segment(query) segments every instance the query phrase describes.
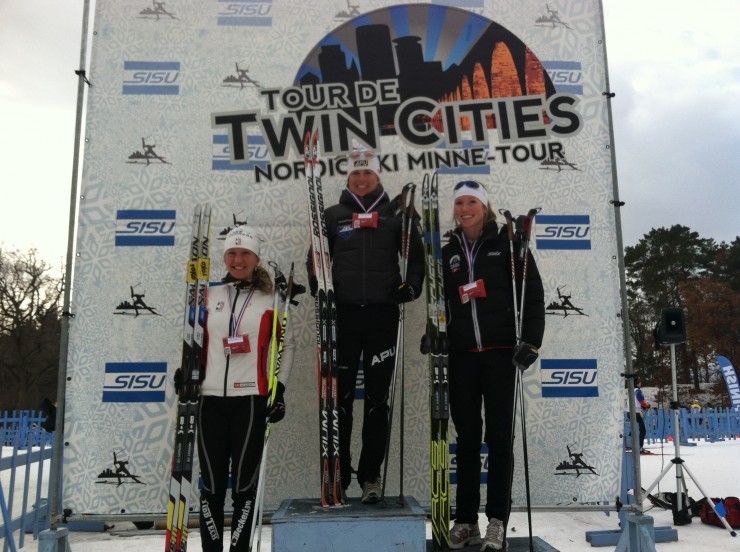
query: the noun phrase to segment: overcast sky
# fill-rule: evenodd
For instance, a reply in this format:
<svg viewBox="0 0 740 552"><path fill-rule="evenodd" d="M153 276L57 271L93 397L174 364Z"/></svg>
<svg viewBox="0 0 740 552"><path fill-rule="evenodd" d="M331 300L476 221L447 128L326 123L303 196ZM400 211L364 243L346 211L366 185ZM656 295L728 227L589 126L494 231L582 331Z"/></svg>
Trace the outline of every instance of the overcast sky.
<svg viewBox="0 0 740 552"><path fill-rule="evenodd" d="M624 245L634 245L651 229L682 223L706 238L729 243L740 233L740 161L740 42L738 38L739 0L714 0L703 4L687 0L603 0L606 18L606 39L611 89L617 96L612 100L620 200L627 202L622 211ZM37 248L43 258L60 267L66 255L78 81L74 71L79 67L83 0L0 0L0 165L2 169L2 214L0 218L0 244L5 248ZM554 7L564 5L565 0L554 0Z"/></svg>

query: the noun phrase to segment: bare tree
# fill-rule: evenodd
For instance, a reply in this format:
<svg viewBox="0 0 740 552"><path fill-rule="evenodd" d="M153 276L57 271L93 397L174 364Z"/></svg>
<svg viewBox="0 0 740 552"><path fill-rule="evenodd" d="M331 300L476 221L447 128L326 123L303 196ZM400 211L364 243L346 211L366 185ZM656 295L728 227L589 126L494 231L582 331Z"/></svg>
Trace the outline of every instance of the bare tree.
<svg viewBox="0 0 740 552"><path fill-rule="evenodd" d="M32 249L27 252L0 249L0 379L4 382L0 389L0 410L23 409L37 409L44 397L56 398L56 385L59 357L60 327L60 306L63 278L53 276L51 267L38 257L36 250Z"/></svg>

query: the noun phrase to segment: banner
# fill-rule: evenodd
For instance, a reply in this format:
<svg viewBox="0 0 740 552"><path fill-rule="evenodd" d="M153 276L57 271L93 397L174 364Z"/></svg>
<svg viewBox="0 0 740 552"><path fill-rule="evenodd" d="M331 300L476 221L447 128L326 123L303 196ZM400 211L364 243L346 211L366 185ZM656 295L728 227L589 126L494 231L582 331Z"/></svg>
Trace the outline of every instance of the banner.
<svg viewBox="0 0 740 552"><path fill-rule="evenodd" d="M717 360L721 371L728 389L729 396L732 408L736 410L740 409L740 386L738 382L738 377L737 372L730 360L723 356L717 356Z"/></svg>
<svg viewBox="0 0 740 552"><path fill-rule="evenodd" d="M297 266L297 281L305 283L304 263L309 245L302 144L306 130L318 130L325 205L335 204L346 182L346 155L355 145L377 149L382 165L382 184L393 198L407 182L421 183L423 175L439 171L442 233L452 227L452 187L461 178L485 182L495 210L506 208L516 215L541 206L533 231L533 252L545 285L547 322L540 361L523 375L533 505L606 504L619 494L624 353L615 212L601 1L572 2L452 0L401 4L378 0L190 0L163 2L97 0L95 9L76 253L66 402L63 505L75 514L162 513L166 508L176 401L171 377L180 362L189 222L194 204L210 202L214 216L212 279L223 276L221 240L231 227L248 223L265 237L262 261ZM298 351L286 393L287 417L273 428L266 469L266 509L275 509L285 497L319 498L319 420L313 300L306 295L293 313ZM430 505L427 359L418 351L426 313L421 299L406 307L404 493ZM399 489L399 411L395 408L387 496ZM517 438L514 502L525 505L521 440ZM358 458L362 406L356 406L353 454ZM455 482L454 427L450 459ZM359 496L361 488L353 483L348 495Z"/></svg>

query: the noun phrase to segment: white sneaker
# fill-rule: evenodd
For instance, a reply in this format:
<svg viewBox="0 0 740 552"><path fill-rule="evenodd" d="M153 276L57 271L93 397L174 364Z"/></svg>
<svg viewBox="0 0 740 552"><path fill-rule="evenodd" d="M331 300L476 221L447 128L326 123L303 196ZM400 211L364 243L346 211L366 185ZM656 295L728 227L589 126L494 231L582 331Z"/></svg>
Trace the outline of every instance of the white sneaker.
<svg viewBox="0 0 740 552"><path fill-rule="evenodd" d="M380 482L376 480L377 481L368 481L363 484L362 503L367 504L373 504L379 501L382 489L382 486Z"/></svg>
<svg viewBox="0 0 740 552"><path fill-rule="evenodd" d="M449 548L454 549L460 549L468 545L473 545L481 543L481 535L477 523L473 524L455 523L450 532L450 541Z"/></svg>
<svg viewBox="0 0 740 552"><path fill-rule="evenodd" d="M505 550L506 546L504 535L504 525L502 521L495 518L491 518L487 527L485 538L483 539L481 547L481 552L489 552Z"/></svg>

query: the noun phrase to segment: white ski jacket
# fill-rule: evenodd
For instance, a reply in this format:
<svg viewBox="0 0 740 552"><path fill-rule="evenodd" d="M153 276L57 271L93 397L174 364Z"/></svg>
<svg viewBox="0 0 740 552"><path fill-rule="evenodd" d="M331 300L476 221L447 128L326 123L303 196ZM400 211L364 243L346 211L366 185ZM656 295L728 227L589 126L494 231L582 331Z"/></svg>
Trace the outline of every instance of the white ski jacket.
<svg viewBox="0 0 740 552"><path fill-rule="evenodd" d="M205 378L201 385L200 395L221 396L267 395L273 318L273 295L250 289L238 290L233 283L214 283L209 286L207 300L207 361ZM294 344L289 323L284 342L278 379L285 384L292 366L294 354ZM224 351L224 338L245 335L249 345L249 352L226 355ZM275 346L276 353L279 345L279 340ZM278 329L282 320L278 320Z"/></svg>

